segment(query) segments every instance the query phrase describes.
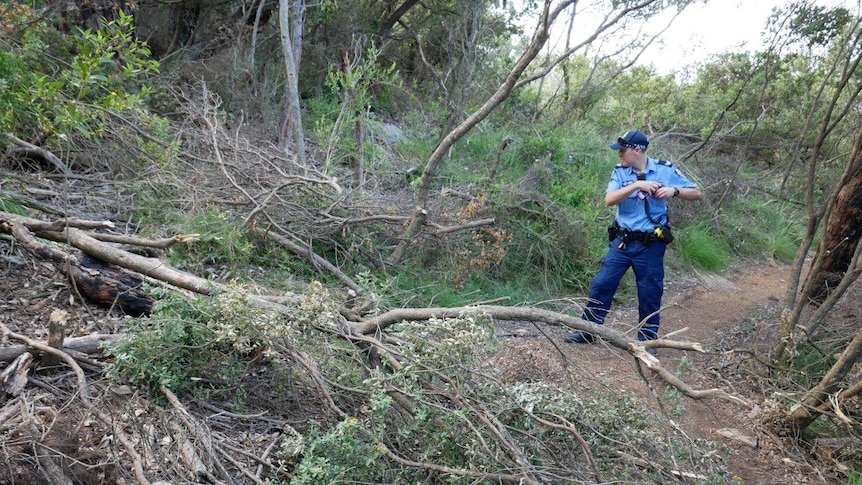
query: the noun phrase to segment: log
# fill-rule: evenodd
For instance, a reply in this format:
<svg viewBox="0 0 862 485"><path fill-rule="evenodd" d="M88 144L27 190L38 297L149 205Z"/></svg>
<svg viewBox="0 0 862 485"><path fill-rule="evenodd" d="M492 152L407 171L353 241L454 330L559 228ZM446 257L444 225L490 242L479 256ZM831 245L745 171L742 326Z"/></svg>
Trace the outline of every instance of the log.
<svg viewBox="0 0 862 485"><path fill-rule="evenodd" d="M13 396L18 396L27 383L27 376L33 360L32 354L25 352L18 356L0 375L0 391Z"/></svg>
<svg viewBox="0 0 862 485"><path fill-rule="evenodd" d="M120 341L126 338L126 334L92 334L87 336L65 339L63 349L69 349L88 354L101 353L104 347ZM6 347L0 348L0 362L11 362L23 354L29 351L28 345L13 345Z"/></svg>
<svg viewBox="0 0 862 485"><path fill-rule="evenodd" d="M855 458L862 456L862 445L856 437L842 437L838 438L819 438L814 441L814 452L821 459L828 462L836 462L851 461Z"/></svg>
<svg viewBox="0 0 862 485"><path fill-rule="evenodd" d="M115 267L111 267L100 260L82 252L78 258L81 266L70 266L69 275L74 282L78 291L88 299L103 306L117 306L122 309L124 313L136 317L150 314L155 303L155 299L148 295L142 290L143 280L123 272Z"/></svg>

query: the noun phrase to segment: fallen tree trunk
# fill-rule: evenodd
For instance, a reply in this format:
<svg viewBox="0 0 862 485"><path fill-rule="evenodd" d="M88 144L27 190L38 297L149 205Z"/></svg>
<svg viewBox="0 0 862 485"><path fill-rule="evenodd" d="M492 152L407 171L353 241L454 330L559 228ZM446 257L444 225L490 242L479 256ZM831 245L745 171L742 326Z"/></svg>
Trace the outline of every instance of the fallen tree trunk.
<svg viewBox="0 0 862 485"><path fill-rule="evenodd" d="M166 282L174 286L209 296L214 284L205 279L183 272L171 267L159 259L142 256L121 250L88 234L77 227L73 227L73 221L69 220L60 221L62 224L50 223L0 211L0 230L13 235L28 251L41 257L61 263L69 262L69 256L37 241L35 236L56 242L68 244L101 261L134 271L142 275ZM109 222L102 222L99 227L109 227L113 225ZM93 225L94 221L86 221Z"/></svg>
<svg viewBox="0 0 862 485"><path fill-rule="evenodd" d="M103 352L106 346L109 346L126 338L126 334L92 334L87 336L72 338L65 338L63 348L57 350L70 350L86 354L97 354ZM10 362L31 349L28 345L23 344L21 345L13 345L0 348L0 362Z"/></svg>
<svg viewBox="0 0 862 485"><path fill-rule="evenodd" d="M96 260L136 273L142 277L207 296L231 290L223 285L176 269L157 258L146 257L123 250L101 240L101 235L91 235L80 228L109 228L114 225L107 221L91 221L67 219L51 223L0 211L0 231L11 235L29 252L39 258L55 262L72 281L80 280L82 289L87 286L89 272L77 258L38 241L37 237L60 243L71 245ZM279 296L276 301L270 297L249 294L247 298L264 308L283 312L287 312L284 302L298 303L301 298L290 295ZM110 284L115 285L113 290L109 287L93 291L94 297L106 300L127 293L119 278L109 278ZM183 243L195 240L198 235L182 235L153 242L148 247L166 247L172 243ZM105 236L106 240L141 243L138 238L122 238ZM134 311L135 307L130 301L129 305Z"/></svg>

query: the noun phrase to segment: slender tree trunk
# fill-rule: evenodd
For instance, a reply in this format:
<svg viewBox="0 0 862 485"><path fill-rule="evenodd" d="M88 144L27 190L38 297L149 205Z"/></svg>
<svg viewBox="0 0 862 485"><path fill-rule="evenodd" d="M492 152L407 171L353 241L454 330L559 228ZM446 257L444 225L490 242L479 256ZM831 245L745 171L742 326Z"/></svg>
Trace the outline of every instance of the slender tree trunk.
<svg viewBox="0 0 862 485"><path fill-rule="evenodd" d="M304 139L298 89L298 43L301 47L301 35L302 19L294 18L291 24L291 9L289 0L280 0L279 21L286 77L285 82L285 100L284 115L282 120L281 139L282 144L285 148L292 147L296 154L298 163L302 166L306 166ZM304 2L298 1L303 4L302 10L295 6L294 13L304 13Z"/></svg>
<svg viewBox="0 0 862 485"><path fill-rule="evenodd" d="M260 26L261 19L266 1L264 0L258 0L259 2L256 10L251 37L250 43L249 66L250 71L254 79L254 69L256 53L257 37L258 30Z"/></svg>
<svg viewBox="0 0 862 485"><path fill-rule="evenodd" d="M557 17L563 10L576 2L576 0L563 0L552 10L550 0L545 2L544 9L539 27L531 42L497 91L475 112L446 135L438 144L426 162L418 187L416 202L410 222L406 227L395 249L386 260L387 264L394 265L399 263L424 224L428 214L425 208L428 201L428 196L439 165L457 141L483 120L498 106L510 96L519 78L537 55L549 37L550 29Z"/></svg>
<svg viewBox="0 0 862 485"><path fill-rule="evenodd" d="M834 56L835 61L812 100L810 114L806 120L806 128L812 125L818 105L825 103L816 136L808 155L808 181L805 189L808 218L807 228L794 260L781 317L781 334L772 356L775 362L785 362L788 353L787 349L794 345L796 331L814 285L814 280L810 278L800 287L801 276L807 259L808 253L818 230L834 209L843 185L848 184L856 174L862 138L862 130L857 132L853 151L846 164L844 173L829 195L819 205L815 198L815 187L818 177L819 155L825 141L843 118L856 111L851 109L857 102L862 86L851 82L855 77L862 58L858 48L862 40L861 21L857 19L851 30L851 34L839 53ZM809 275L819 274L828 250L822 241L809 270Z"/></svg>

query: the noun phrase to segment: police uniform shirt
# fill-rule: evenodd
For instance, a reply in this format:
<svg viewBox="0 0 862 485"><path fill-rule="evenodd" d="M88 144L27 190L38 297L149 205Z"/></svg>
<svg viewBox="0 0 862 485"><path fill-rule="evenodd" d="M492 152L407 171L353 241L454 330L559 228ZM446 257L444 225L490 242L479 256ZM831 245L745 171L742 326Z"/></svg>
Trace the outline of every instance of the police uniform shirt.
<svg viewBox="0 0 862 485"><path fill-rule="evenodd" d="M652 218L655 222L650 221L646 214L644 201L648 196L644 191L636 191L630 195L617 206L616 220L622 228L634 231L653 231L657 223L663 224L668 222L667 215L667 199L658 199L650 196L648 204ZM697 188L696 184L690 180L670 162L656 159L648 158L645 174L645 180L658 182L666 187L687 188ZM638 180L638 171L632 167L625 167L620 164L615 167L609 182L606 192L610 192L628 186Z"/></svg>

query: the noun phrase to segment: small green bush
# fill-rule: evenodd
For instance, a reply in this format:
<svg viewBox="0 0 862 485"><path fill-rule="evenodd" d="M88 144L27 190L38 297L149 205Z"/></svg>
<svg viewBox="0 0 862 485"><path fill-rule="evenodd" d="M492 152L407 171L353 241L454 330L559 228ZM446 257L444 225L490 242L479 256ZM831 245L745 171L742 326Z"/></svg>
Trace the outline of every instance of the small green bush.
<svg viewBox="0 0 862 485"><path fill-rule="evenodd" d="M95 142L99 142L110 119L108 112L144 111L144 102L151 89L147 82L150 76L158 72L158 62L150 58L150 53L145 43L135 39L132 18L118 9L118 18L103 25L98 31L80 31L68 36L62 36L50 23L34 21L19 38L4 38L0 57L0 131L10 132L23 139L45 139L45 144L52 144L76 134Z"/></svg>
<svg viewBox="0 0 862 485"><path fill-rule="evenodd" d="M187 298L175 292L158 302L153 315L138 320L129 319L127 325L129 338L115 345L111 350L116 359L109 371L113 377L155 392L162 386L178 393L186 392L204 383L215 393L235 388L242 374L241 370L253 355L268 356L276 345L291 334L283 319L275 313L262 310L248 301L242 287L211 297Z"/></svg>
<svg viewBox="0 0 862 485"><path fill-rule="evenodd" d="M240 222L231 220L229 214L223 212L216 208L209 208L188 218L186 214L174 213L172 225L179 228L178 232L186 234L199 234L199 240L187 244L174 246L171 250L172 263L199 264L228 263L238 265L249 264L256 250L256 246L241 229Z"/></svg>
<svg viewBox="0 0 862 485"><path fill-rule="evenodd" d="M675 230L675 239L673 246L680 260L687 264L711 271L719 271L724 269L728 266L732 259L730 251L722 238L715 236L707 223L699 222L687 226L682 229Z"/></svg>

